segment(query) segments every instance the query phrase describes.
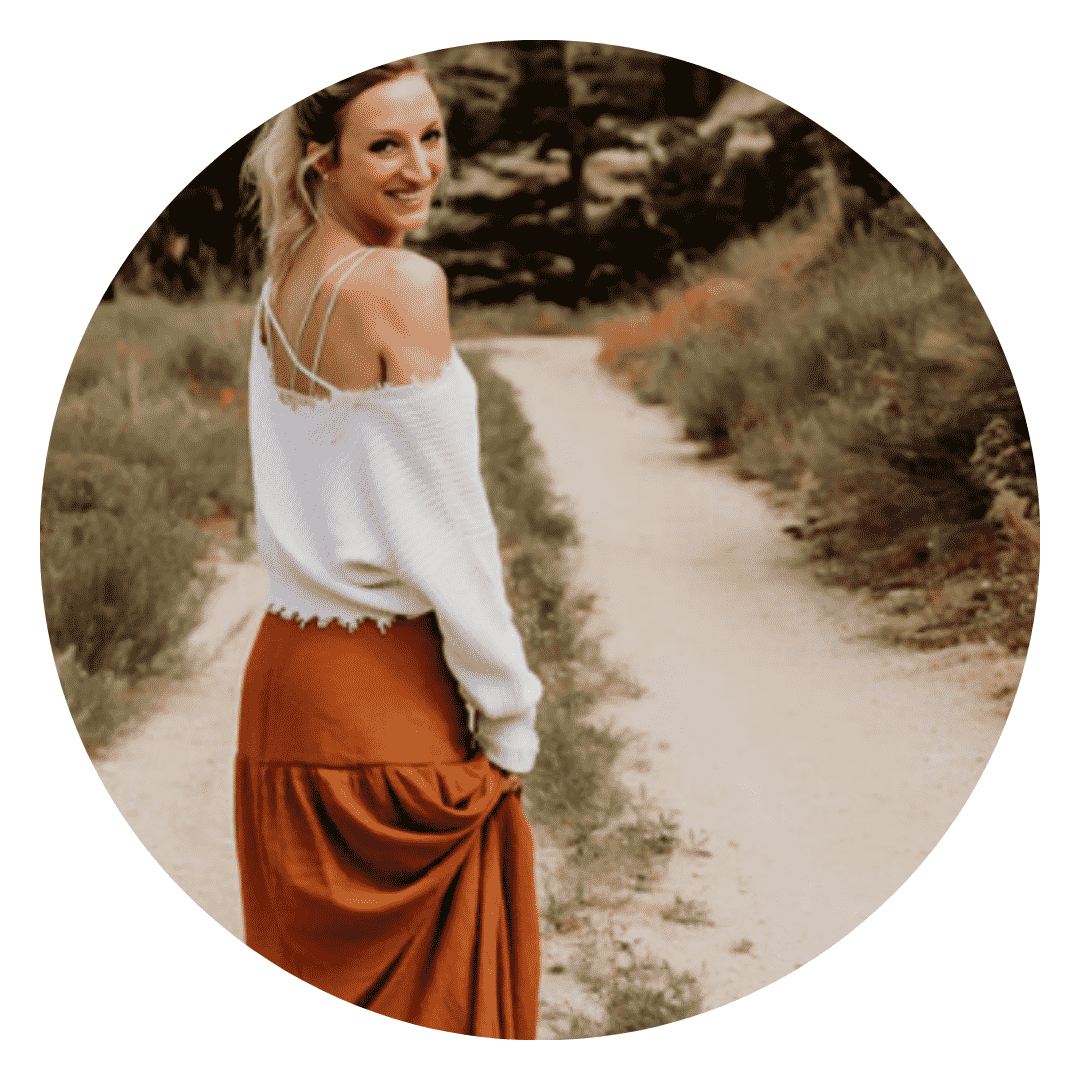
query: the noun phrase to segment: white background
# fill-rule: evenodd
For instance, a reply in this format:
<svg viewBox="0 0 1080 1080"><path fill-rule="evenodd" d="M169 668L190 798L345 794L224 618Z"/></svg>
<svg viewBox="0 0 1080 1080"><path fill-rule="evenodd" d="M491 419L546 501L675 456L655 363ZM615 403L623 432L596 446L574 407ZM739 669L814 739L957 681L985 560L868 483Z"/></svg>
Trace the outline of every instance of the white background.
<svg viewBox="0 0 1080 1080"><path fill-rule="evenodd" d="M5 1037L0 1052L12 1077L296 1077L335 1067L348 1076L390 1071L407 1076L432 1067L451 1077L495 1067L523 1074L662 1076L674 1067L740 1077L1058 1077L1075 1072L1076 860L1075 565L1066 564L1076 545L1076 169L1068 7L1040 1L1016 7L948 2L716 5L503 4L195 2L173 5L135 3L61 4L8 17L5 27L4 304L6 543L4 818ZM445 1035L383 1019L317 992L261 960L204 915L166 876L127 829L80 747L51 664L40 594L37 525L45 449L62 381L87 321L113 273L153 218L202 166L275 111L328 83L378 62L467 42L525 38L607 41L681 57L743 79L794 106L850 144L904 192L956 257L983 302L1009 357L1031 427L1042 500L1044 558L1035 634L1013 714L976 790L949 832L915 875L868 921L812 963L744 1000L667 1028L595 1041L518 1044Z"/></svg>

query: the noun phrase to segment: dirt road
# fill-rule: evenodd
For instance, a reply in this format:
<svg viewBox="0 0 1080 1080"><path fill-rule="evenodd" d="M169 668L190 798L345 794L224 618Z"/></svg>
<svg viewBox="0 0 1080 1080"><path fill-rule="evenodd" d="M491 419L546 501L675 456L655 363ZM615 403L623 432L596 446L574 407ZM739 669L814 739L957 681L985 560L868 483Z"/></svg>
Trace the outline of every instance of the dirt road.
<svg viewBox="0 0 1080 1080"><path fill-rule="evenodd" d="M597 625L608 631L607 654L633 671L648 693L600 711L647 735L649 771L634 777L660 805L678 810L683 826L708 835L709 858L677 852L661 888L618 916L644 947L701 976L707 1008L717 1007L781 977L826 949L874 911L906 879L941 837L970 793L1001 730L1020 665L989 650L969 649L917 656L856 640L873 615L847 596L825 592L791 564L795 549L760 489L734 479L721 464L700 462L663 409L641 407L596 368L594 339L495 340L496 369L518 388L524 410L547 457L554 488L570 500L583 538L578 569L580 583L599 594ZM265 580L257 564L223 565L226 576L194 644L213 658L201 675L177 689L152 718L98 762L99 775L134 832L177 883L223 926L240 936L241 924L232 829L231 784L240 678L265 596ZM706 904L712 927L662 921L657 912L676 897Z"/></svg>
<svg viewBox="0 0 1080 1080"><path fill-rule="evenodd" d="M934 655L913 655L855 639L872 624L873 613L845 594L825 592L792 565L796 551L760 487L739 481L720 463L703 463L664 409L643 407L596 368L594 341L585 339L494 341L496 370L518 388L522 407L547 458L554 489L569 499L582 536L579 582L599 594L598 624L609 633L607 655L626 664L647 690L646 697L601 710L649 737L647 791L660 805L678 810L683 827L710 834L711 859L677 854L661 891L624 916L625 933L679 967L702 974L706 1005L715 1008L785 975L838 941L892 894L935 846L970 794L1000 733L1020 666L992 649L960 649ZM654 917L675 896L706 904L714 926L683 926Z"/></svg>

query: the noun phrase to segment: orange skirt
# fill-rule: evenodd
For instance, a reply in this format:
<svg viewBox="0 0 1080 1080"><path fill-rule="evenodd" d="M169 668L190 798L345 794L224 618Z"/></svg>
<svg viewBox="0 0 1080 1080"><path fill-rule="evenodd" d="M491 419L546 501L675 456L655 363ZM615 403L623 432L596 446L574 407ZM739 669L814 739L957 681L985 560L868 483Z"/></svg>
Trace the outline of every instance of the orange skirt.
<svg viewBox="0 0 1080 1080"><path fill-rule="evenodd" d="M332 995L393 1018L445 1031L495 1038L535 1039L538 1007L540 947L531 833L521 807L520 780L506 776L471 748L464 705L445 661L435 615L394 622L384 635L372 621L351 632L336 624L321 628L266 614L247 665L242 692L235 790L237 846L247 944L275 964Z"/></svg>

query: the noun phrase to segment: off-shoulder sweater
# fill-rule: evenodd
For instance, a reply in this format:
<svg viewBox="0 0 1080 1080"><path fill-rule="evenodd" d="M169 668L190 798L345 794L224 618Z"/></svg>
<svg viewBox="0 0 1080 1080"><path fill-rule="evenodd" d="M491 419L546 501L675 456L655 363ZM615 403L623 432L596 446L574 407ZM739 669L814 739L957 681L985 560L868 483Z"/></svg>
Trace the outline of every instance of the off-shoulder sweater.
<svg viewBox="0 0 1080 1080"><path fill-rule="evenodd" d="M333 620L353 630L364 619L374 619L384 631L396 617L413 618L434 610L442 636L445 659L475 722L477 739L488 760L512 772L530 771L538 750L534 715L543 687L528 667L506 596L495 526L481 477L476 382L454 347L448 364L435 379L352 392L338 390L298 363L268 303L269 281L257 308L249 374L249 420L254 482L257 549L271 581L267 610L324 626ZM298 394L277 386L260 330L264 312L296 365L330 394L329 398Z"/></svg>

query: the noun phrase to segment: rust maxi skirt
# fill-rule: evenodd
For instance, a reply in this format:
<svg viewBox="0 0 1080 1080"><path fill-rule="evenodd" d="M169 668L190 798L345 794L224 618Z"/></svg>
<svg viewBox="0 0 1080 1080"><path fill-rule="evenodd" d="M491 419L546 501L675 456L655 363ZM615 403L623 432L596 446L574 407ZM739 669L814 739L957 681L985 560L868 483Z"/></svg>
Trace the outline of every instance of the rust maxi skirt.
<svg viewBox="0 0 1080 1080"><path fill-rule="evenodd" d="M540 944L531 833L521 807L520 780L506 776L471 748L465 708L443 654L435 615L396 621L383 633L369 620L352 632L334 623L323 628L266 613L244 674L235 775L236 830L246 942L261 955L308 983L366 1009L429 1028L492 1038L535 1039L540 970Z"/></svg>

